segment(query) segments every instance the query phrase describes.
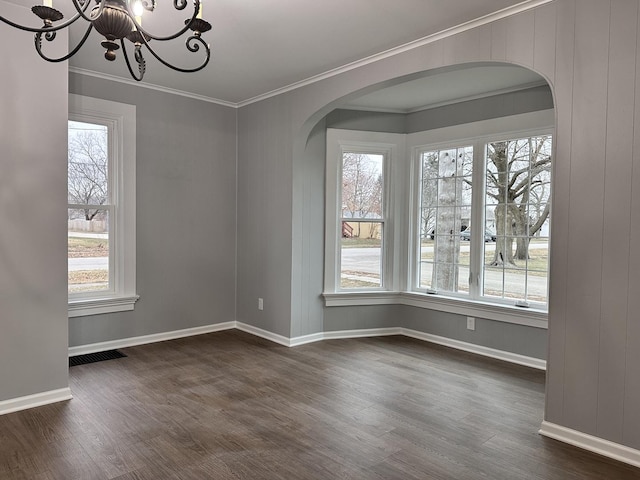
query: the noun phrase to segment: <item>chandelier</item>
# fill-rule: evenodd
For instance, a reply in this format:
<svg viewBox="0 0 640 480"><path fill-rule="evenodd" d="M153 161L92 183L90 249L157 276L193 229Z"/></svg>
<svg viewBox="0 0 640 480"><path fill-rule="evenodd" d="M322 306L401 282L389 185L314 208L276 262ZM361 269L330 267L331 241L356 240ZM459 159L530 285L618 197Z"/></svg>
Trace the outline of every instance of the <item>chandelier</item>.
<svg viewBox="0 0 640 480"><path fill-rule="evenodd" d="M191 17L186 19L183 27L173 34L166 36L156 36L142 28L142 15L144 11L154 12L157 0L71 0L76 12L71 18L63 22L64 14L52 7L52 0L44 0L44 4L33 6L31 11L43 21L43 27L37 28L21 25L0 16L1 21L18 29L35 33L35 48L40 57L50 62L62 62L76 54L85 43L93 28L105 38L100 44L107 50L104 55L106 60L113 61L118 57L116 53L120 48L130 74L137 81L143 80L146 64L143 54L143 47L163 65L180 72L195 72L204 68L210 60L210 47L200 36L211 29L211 24L201 18L202 12L201 0L193 0L194 9ZM201 64L193 68L182 68L172 64L162 58L151 46L152 41L171 41L191 31L185 42L186 49L193 54L204 48L204 58ZM43 36L46 41L51 42L56 39L56 32L72 25L80 19L88 22L87 28L79 43L64 56L56 58L49 57L42 50ZM188 0L173 0L173 7L180 12L188 6ZM133 50L133 62L130 58L125 39L132 43ZM93 8L88 10L93 2Z"/></svg>

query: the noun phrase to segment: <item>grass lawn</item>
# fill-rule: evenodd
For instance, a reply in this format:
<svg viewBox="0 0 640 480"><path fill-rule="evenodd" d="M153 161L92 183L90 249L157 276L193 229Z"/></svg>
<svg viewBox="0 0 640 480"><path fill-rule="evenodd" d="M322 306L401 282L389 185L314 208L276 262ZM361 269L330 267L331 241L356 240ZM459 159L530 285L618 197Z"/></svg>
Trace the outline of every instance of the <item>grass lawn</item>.
<svg viewBox="0 0 640 480"><path fill-rule="evenodd" d="M541 276L546 277L548 273L548 250L546 243L543 245L532 240L529 247L529 258L527 261L523 260L515 260L515 266L504 266L505 269L521 270L528 269L529 275ZM470 261L470 252L466 251L459 252L459 264L468 266ZM503 267L490 267L489 264L493 261L494 255L494 250L489 251L485 251L485 265L489 268L503 269ZM434 252L426 252L421 255L421 260L433 262L434 258ZM426 241L421 244L424 246L433 246L434 241Z"/></svg>
<svg viewBox="0 0 640 480"><path fill-rule="evenodd" d="M68 237L68 258L106 257L109 255L108 239L85 238L81 237Z"/></svg>
<svg viewBox="0 0 640 480"><path fill-rule="evenodd" d="M381 239L369 238L361 238L353 237L351 238L342 238L341 244L342 248L380 248L382 244Z"/></svg>

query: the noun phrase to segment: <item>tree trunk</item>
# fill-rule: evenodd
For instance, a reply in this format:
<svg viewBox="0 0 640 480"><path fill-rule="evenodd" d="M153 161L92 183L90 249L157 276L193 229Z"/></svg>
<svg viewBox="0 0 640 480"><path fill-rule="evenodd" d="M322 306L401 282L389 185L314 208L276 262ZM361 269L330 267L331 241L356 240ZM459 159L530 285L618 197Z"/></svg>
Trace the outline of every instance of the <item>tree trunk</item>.
<svg viewBox="0 0 640 480"><path fill-rule="evenodd" d="M457 177L457 160L455 156L450 156L448 152L442 152L440 158L438 198L440 207L437 211L435 246L435 262L432 283L437 290L450 291L457 291L458 284L461 213L459 208L455 208L457 204L457 192L461 191L462 183L462 177Z"/></svg>
<svg viewBox="0 0 640 480"><path fill-rule="evenodd" d="M496 225L496 230L497 238L493 261L490 264L490 266L496 266L511 265L515 266L513 255L513 222L511 216L508 211L506 204L500 203L495 208L494 213Z"/></svg>
<svg viewBox="0 0 640 480"><path fill-rule="evenodd" d="M530 241L530 237L516 237L516 250L515 259L520 260L529 260L528 250Z"/></svg>
<svg viewBox="0 0 640 480"><path fill-rule="evenodd" d="M514 229L514 233L516 237L516 247L515 260L528 260L529 257L528 252L529 242L530 242L528 229L529 223L526 206L518 208L514 206L513 209Z"/></svg>

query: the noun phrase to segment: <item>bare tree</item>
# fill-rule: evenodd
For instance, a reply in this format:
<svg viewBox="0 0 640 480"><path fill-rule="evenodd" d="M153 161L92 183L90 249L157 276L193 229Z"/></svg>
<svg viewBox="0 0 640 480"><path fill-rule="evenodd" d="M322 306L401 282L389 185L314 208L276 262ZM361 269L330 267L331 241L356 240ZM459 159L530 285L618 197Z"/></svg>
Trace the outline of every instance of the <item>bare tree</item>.
<svg viewBox="0 0 640 480"><path fill-rule="evenodd" d="M85 130L74 133L69 139L68 150L68 203L92 206L102 205L108 200L108 166L107 135L105 130ZM86 220L93 220L103 210L92 208L84 208L84 215Z"/></svg>
<svg viewBox="0 0 640 480"><path fill-rule="evenodd" d="M496 227L497 241L492 266L505 265L515 265L515 260L527 260L530 238L536 234L547 220L550 210L550 202L547 188L550 182L551 154L551 139L548 135L505 142L496 142L489 144L487 172L487 196L495 201L494 215ZM513 247L514 240L517 244L514 256Z"/></svg>
<svg viewBox="0 0 640 480"><path fill-rule="evenodd" d="M422 156L421 213L421 238L434 238L435 234L438 188L437 182L438 174L438 152L425 152Z"/></svg>
<svg viewBox="0 0 640 480"><path fill-rule="evenodd" d="M349 214L349 218L358 219L377 219L382 218L382 194L383 190L382 161L377 159L378 155L371 155L359 153L344 153L343 158L342 181L342 202L343 210ZM375 233L374 229L370 229L369 236L372 237ZM360 222L358 222L358 232L356 236L360 236Z"/></svg>

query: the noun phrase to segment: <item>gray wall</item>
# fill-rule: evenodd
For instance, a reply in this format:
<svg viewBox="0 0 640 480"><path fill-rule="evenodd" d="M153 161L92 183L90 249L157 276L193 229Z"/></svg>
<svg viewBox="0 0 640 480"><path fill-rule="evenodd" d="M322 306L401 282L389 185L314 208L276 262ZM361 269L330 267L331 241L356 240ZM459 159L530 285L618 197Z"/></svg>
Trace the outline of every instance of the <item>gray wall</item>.
<svg viewBox="0 0 640 480"><path fill-rule="evenodd" d="M391 133L407 133L407 114L397 113L374 112L358 110L351 110L338 108L327 114L326 121L327 128L331 128L362 131L386 132Z"/></svg>
<svg viewBox="0 0 640 480"><path fill-rule="evenodd" d="M547 359L547 330L535 327L484 319L476 317L475 330L467 330L466 325L466 317L455 314L430 310L409 306L400 306L397 315L403 327L439 336L479 345L499 350L540 359Z"/></svg>
<svg viewBox="0 0 640 480"><path fill-rule="evenodd" d="M69 341L72 346L183 329L235 320L235 253L236 231L235 215L236 175L236 109L152 90L82 75L70 74L69 88L71 93L136 105L137 186L137 290L140 297L134 311L74 318L69 319Z"/></svg>
<svg viewBox="0 0 640 480"><path fill-rule="evenodd" d="M640 448L640 380L635 367L640 364L640 317L634 313L633 293L640 291L640 251L630 248L630 238L639 236L640 224L631 221L633 212L640 210L640 160L632 153L640 147L640 133L633 120L640 117L640 77L636 77L638 25L638 2L626 0L558 0L529 11L448 37L241 109L239 125L239 211L249 212L256 207L259 217L273 221L276 232L266 241L247 224L238 224L243 267L238 269L238 296L254 304L256 293L268 289L277 301L277 311L258 314L250 308L242 311L244 321L278 333L296 330L293 324L308 324L308 312L292 309L292 281L302 282L297 291L314 296L313 278L322 272L304 272L298 258L319 254L302 233L306 213L314 208L295 174L304 155L306 140L313 126L347 97L378 82L392 83L394 78L448 65L482 61L505 61L531 68L547 78L554 93L557 123L551 251L551 277L546 420L635 448ZM255 188L267 171L279 176L267 188Z"/></svg>
<svg viewBox="0 0 640 480"><path fill-rule="evenodd" d="M292 210L292 191L291 145L293 138L288 112L291 107L278 96L266 101L240 109L238 116L238 159L245 159L238 162L238 221L237 266L238 272L237 305L237 320L286 337L290 336L291 326L292 274L291 270L292 254L291 220ZM264 310L258 310L258 298L264 298ZM253 139L247 142L245 138Z"/></svg>
<svg viewBox="0 0 640 480"><path fill-rule="evenodd" d="M548 338L547 329L474 317L476 326L475 330L467 330L466 316L405 305L383 305L381 306L361 306L327 307L324 311L323 331L327 332L349 330L400 327L494 349L543 360L547 359L547 350Z"/></svg>
<svg viewBox="0 0 640 480"><path fill-rule="evenodd" d="M479 121L554 108L552 94L548 86L537 87L453 104L413 113L407 116L406 126L406 133L412 133L455 125L462 123Z"/></svg>
<svg viewBox="0 0 640 480"><path fill-rule="evenodd" d="M321 295L323 288L323 275L318 273L324 270L324 222L325 188L326 130L326 122L322 119L314 128L308 138L303 156L294 165L294 187L299 189L294 196L301 196L304 201L293 205L294 215L301 215L304 221L299 227L302 242L297 242L292 245L292 261L302 267L292 271L292 318L298 318L298 322L291 322L290 336L295 337L324 331L324 302ZM296 210L304 208L304 212ZM315 252L311 256L308 252Z"/></svg>
<svg viewBox="0 0 640 480"><path fill-rule="evenodd" d="M395 133L413 133L460 124L497 118L553 108L553 97L549 86L538 86L517 91L495 95L474 100L470 100L419 111L407 114L363 111L337 108L329 113L326 118L327 128Z"/></svg>
<svg viewBox="0 0 640 480"><path fill-rule="evenodd" d="M0 53L3 63L0 73L0 240L0 401L68 387L67 368L66 229L63 220L66 216L67 63L54 65L43 62L34 51L32 34L3 27ZM25 22L33 16L28 9L0 1L0 14L9 18ZM60 55L60 47L66 47L66 35L61 35L53 53Z"/></svg>
<svg viewBox="0 0 640 480"><path fill-rule="evenodd" d="M466 316L403 305L383 305L381 306L364 306L332 307L326 308L324 316L324 331L329 332L333 331L400 327L504 351L546 360L547 333L545 329L489 320L476 317L476 327L473 331L466 329Z"/></svg>

